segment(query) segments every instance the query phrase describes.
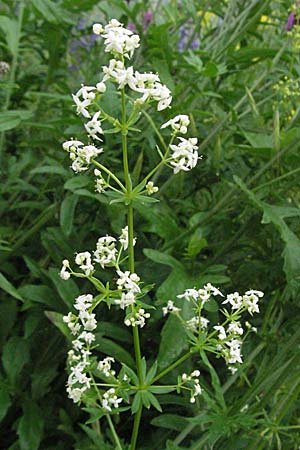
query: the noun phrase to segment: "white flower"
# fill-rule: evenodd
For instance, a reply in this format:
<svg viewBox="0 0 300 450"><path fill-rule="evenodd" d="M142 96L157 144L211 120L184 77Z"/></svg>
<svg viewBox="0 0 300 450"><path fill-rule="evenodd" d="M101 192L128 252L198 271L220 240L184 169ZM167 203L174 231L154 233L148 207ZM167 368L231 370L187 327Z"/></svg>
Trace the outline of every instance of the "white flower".
<svg viewBox="0 0 300 450"><path fill-rule="evenodd" d="M97 366L97 370L104 373L103 374L107 377L114 376L116 372L113 370L111 370L111 364L116 361L111 357L107 357L100 361Z"/></svg>
<svg viewBox="0 0 300 450"><path fill-rule="evenodd" d="M90 99L80 100L78 96L73 94L72 95L76 107L77 114L82 114L84 117L89 118L91 117L89 111L88 113L87 107L91 104L91 100Z"/></svg>
<svg viewBox="0 0 300 450"><path fill-rule="evenodd" d="M187 139L180 137L177 138L181 141L178 145L171 144L170 148L172 151L171 160L170 164L174 167L174 174L176 174L181 170L188 171L195 167L199 158L197 150L198 149L197 142L197 138L191 138Z"/></svg>
<svg viewBox="0 0 300 450"><path fill-rule="evenodd" d="M214 326L213 328L218 331L219 331L218 338L221 340L225 340L227 337L226 332L223 326L217 325L219 326Z"/></svg>
<svg viewBox="0 0 300 450"><path fill-rule="evenodd" d="M122 293L121 298L122 299L117 299L113 302L116 304L120 306L120 308L124 310L126 308L131 305L135 304L135 297L133 292L131 291L130 291L126 293Z"/></svg>
<svg viewBox="0 0 300 450"><path fill-rule="evenodd" d="M88 311L80 311L79 316L85 330L88 331L92 331L97 328L97 322L95 318L95 314L87 312Z"/></svg>
<svg viewBox="0 0 300 450"><path fill-rule="evenodd" d="M167 303L167 306L162 308L163 314L164 316L171 312L178 312L181 310L177 307L176 307L173 301L169 300Z"/></svg>
<svg viewBox="0 0 300 450"><path fill-rule="evenodd" d="M127 250L128 246L128 226L126 226L126 227L122 229L122 232L119 238L119 242L123 245L124 250ZM133 238L133 245L137 244L136 243L136 238Z"/></svg>
<svg viewBox="0 0 300 450"><path fill-rule="evenodd" d="M93 33L97 35L99 35L104 32L104 29L102 25L98 23L97 23L93 25Z"/></svg>
<svg viewBox="0 0 300 450"><path fill-rule="evenodd" d="M191 299L195 301L199 298L199 294L197 290L195 289L187 289L183 294L177 295L177 298L183 298L188 301L192 300Z"/></svg>
<svg viewBox="0 0 300 450"><path fill-rule="evenodd" d="M231 364L242 363L241 348L241 342L236 339L232 339L234 340L228 341L227 340L226 344L229 348L229 352L225 354L225 359L228 364Z"/></svg>
<svg viewBox="0 0 300 450"><path fill-rule="evenodd" d="M157 192L159 188L156 186L153 185L155 184L151 181L149 181L146 185L145 187L147 191L148 195L150 195Z"/></svg>
<svg viewBox="0 0 300 450"><path fill-rule="evenodd" d="M242 327L241 326L240 322L234 322L234 321L230 323L227 329L227 333L230 334L234 334L243 335L244 331Z"/></svg>
<svg viewBox="0 0 300 450"><path fill-rule="evenodd" d="M197 316L193 317L190 320L186 321L186 325L188 329L189 329L195 333L198 332L198 329L204 330L207 329L209 322L209 320L201 316L199 321L199 317Z"/></svg>
<svg viewBox="0 0 300 450"><path fill-rule="evenodd" d="M117 273L119 277L117 281L118 289L122 289L124 288L135 293L137 293L141 292L141 291L137 283L141 280L140 279L136 273L132 273L131 275L129 271L127 271L123 272L117 269Z"/></svg>
<svg viewBox="0 0 300 450"><path fill-rule="evenodd" d="M87 130L89 136L90 136L94 139L101 141L103 141L96 135L100 134L103 134L103 130L101 126L101 122L102 121L98 120L101 112L99 111L93 115L93 116L91 120L84 125L86 130Z"/></svg>
<svg viewBox="0 0 300 450"><path fill-rule="evenodd" d="M88 344L90 345L94 340L95 342L95 335L93 333L84 331L78 336L78 339L82 339L83 340Z"/></svg>
<svg viewBox="0 0 300 450"><path fill-rule="evenodd" d="M85 311L91 307L93 302L93 297L91 294L87 294L85 295L81 295L75 299L75 303L74 307L79 311Z"/></svg>
<svg viewBox="0 0 300 450"><path fill-rule="evenodd" d="M252 294L253 295L244 295L243 298L243 303L246 308L251 315L254 313L259 313L259 308L258 303L259 299L256 295Z"/></svg>
<svg viewBox="0 0 300 450"><path fill-rule="evenodd" d="M125 325L128 326L133 326L131 327L140 326L142 329L146 323L146 319L150 318L150 314L145 312L146 311L142 308L140 308L137 312L133 313L129 318L124 321Z"/></svg>
<svg viewBox="0 0 300 450"><path fill-rule="evenodd" d="M115 390L113 387L103 394L102 405L102 407L109 412L112 412L111 405L115 408L118 408L123 399L122 398L118 398L116 394L115 395Z"/></svg>
<svg viewBox="0 0 300 450"><path fill-rule="evenodd" d="M106 235L106 236L99 238L96 245L96 249L94 252L94 261L100 264L103 269L106 266L114 266L117 260L117 256L118 252L115 246L116 239L111 236Z"/></svg>
<svg viewBox="0 0 300 450"><path fill-rule="evenodd" d="M63 280L67 280L69 279L71 275L67 270L68 269L70 269L70 265L68 260L63 260L62 264L62 268L60 272L60 276Z"/></svg>
<svg viewBox="0 0 300 450"><path fill-rule="evenodd" d="M187 127L190 123L189 117L186 115L178 115L171 119L165 123L161 126L161 130L169 126L171 126L172 130L175 132L179 132L185 135L187 131Z"/></svg>
<svg viewBox="0 0 300 450"><path fill-rule="evenodd" d="M102 81L103 82L99 82L96 84L96 88L99 93L105 93L106 90L106 86L104 82Z"/></svg>
<svg viewBox="0 0 300 450"><path fill-rule="evenodd" d="M212 285L210 284L212 283L209 283L205 285L204 288L206 290L211 294L214 296L220 295L220 296L224 297L224 296L220 290Z"/></svg>
<svg viewBox="0 0 300 450"><path fill-rule="evenodd" d="M233 310L238 309L242 307L242 303L243 299L242 298L238 292L237 292L227 295L226 300L225 300L221 303L224 304L230 303L231 306Z"/></svg>
<svg viewBox="0 0 300 450"><path fill-rule="evenodd" d="M80 269L84 271L86 276L89 276L94 270L94 268L91 261L91 254L88 252L81 252L83 253L78 253L75 258L75 262L80 268Z"/></svg>
<svg viewBox="0 0 300 450"><path fill-rule="evenodd" d="M73 400L74 403L78 403L81 400L82 396L83 393L85 389L83 388L75 388L73 389L70 387L67 388L68 397Z"/></svg>
<svg viewBox="0 0 300 450"><path fill-rule="evenodd" d="M110 52L114 55L120 56L122 55L129 58L133 57L134 50L140 46L139 41L140 39L138 35L134 35L132 31L127 29L122 26L124 25L115 19L112 19L103 29L100 24L96 24L92 27L95 34L100 34L105 39L104 43L106 52Z"/></svg>

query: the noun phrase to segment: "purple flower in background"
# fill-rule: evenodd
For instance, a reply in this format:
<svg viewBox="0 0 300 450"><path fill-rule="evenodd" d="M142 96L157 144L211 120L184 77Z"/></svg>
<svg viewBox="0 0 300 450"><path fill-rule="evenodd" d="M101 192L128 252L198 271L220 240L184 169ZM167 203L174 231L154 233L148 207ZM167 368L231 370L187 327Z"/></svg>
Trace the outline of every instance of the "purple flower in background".
<svg viewBox="0 0 300 450"><path fill-rule="evenodd" d="M153 16L152 12L148 11L146 11L143 16L144 28L143 26L144 30L145 31L152 20Z"/></svg>
<svg viewBox="0 0 300 450"><path fill-rule="evenodd" d="M131 31L135 31L136 28L134 22L130 21L127 26L127 30L128 29Z"/></svg>
<svg viewBox="0 0 300 450"><path fill-rule="evenodd" d="M293 11L289 16L285 27L286 29L286 30L290 31L292 29L296 22L295 14Z"/></svg>

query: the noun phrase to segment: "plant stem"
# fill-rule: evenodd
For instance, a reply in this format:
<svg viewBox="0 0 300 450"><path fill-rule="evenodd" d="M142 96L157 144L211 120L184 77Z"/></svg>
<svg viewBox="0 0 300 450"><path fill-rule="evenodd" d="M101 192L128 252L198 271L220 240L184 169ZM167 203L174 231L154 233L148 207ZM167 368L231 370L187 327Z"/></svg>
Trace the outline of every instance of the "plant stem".
<svg viewBox="0 0 300 450"><path fill-rule="evenodd" d="M126 114L125 93L124 89L121 90L122 108L122 140L123 162L126 191L129 200L131 197L132 189L132 185L130 177L128 160L127 141L127 127ZM130 200L128 205L127 214L128 236L129 269L132 274L135 270L134 247L134 230L133 207L131 200ZM138 327L136 326L132 328L133 332L133 336L135 357L139 382L141 384L143 383L141 353ZM130 448L131 450L135 450L138 434L142 411L142 405L135 415Z"/></svg>
<svg viewBox="0 0 300 450"><path fill-rule="evenodd" d="M136 414L135 413L134 424L132 435L130 447L130 450L135 450L138 436L139 428L142 412L142 406L141 404Z"/></svg>
<svg viewBox="0 0 300 450"><path fill-rule="evenodd" d="M164 376L187 359L193 354L190 352L188 352L176 361L161 372L152 380L152 384L154 383Z"/></svg>

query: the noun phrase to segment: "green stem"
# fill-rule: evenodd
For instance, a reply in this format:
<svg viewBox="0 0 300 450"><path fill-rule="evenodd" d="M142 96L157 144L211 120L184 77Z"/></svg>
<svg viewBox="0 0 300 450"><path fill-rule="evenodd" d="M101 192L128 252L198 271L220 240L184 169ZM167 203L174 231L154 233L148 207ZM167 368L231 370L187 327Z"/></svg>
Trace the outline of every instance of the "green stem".
<svg viewBox="0 0 300 450"><path fill-rule="evenodd" d="M119 438L117 434L113 423L109 414L106 414L105 417L106 417L111 431L115 441L117 450L123 450ZM102 397L96 383L92 373L90 371L89 374L93 382L93 384L97 393L98 398L100 402L100 406L102 403Z"/></svg>
<svg viewBox="0 0 300 450"><path fill-rule="evenodd" d="M154 383L171 371L187 359L192 355L192 352L188 352L176 361L161 372L152 380L152 384Z"/></svg>
<svg viewBox="0 0 300 450"><path fill-rule="evenodd" d="M134 425L132 435L130 447L130 450L135 450L138 436L140 421L141 421L142 409L142 404L135 415L134 421Z"/></svg>
<svg viewBox="0 0 300 450"><path fill-rule="evenodd" d="M123 162L126 191L129 200L131 198L132 190L132 185L130 177L128 160L127 139L127 127L126 114L125 93L124 89L121 90L122 110L122 140ZM132 202L130 201L127 212L128 238L129 271L134 274L135 269L134 246L134 230L133 207ZM133 332L134 350L139 382L141 384L143 383L142 370L142 365L139 334L138 327L136 326L132 328ZM138 434L142 411L142 405L135 415L130 448L131 450L135 450Z"/></svg>
<svg viewBox="0 0 300 450"><path fill-rule="evenodd" d="M97 167L102 170L110 176L121 188L124 192L126 190L124 186L118 178L108 169L104 166L98 162L94 160L91 162Z"/></svg>

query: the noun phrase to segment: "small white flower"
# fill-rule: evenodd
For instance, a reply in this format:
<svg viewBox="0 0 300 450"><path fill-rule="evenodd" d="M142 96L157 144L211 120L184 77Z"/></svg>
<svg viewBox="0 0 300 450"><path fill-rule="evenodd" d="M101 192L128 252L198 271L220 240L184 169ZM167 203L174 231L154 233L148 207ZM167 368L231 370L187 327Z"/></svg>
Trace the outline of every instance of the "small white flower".
<svg viewBox="0 0 300 450"><path fill-rule="evenodd" d="M145 187L147 191L148 195L150 195L157 192L159 188L156 186L153 185L155 184L151 181L149 181L146 185Z"/></svg>
<svg viewBox="0 0 300 450"><path fill-rule="evenodd" d="M133 292L130 291L126 293L122 293L121 298L122 299L117 299L113 302L116 304L120 306L120 308L124 310L126 308L131 305L135 304L135 297Z"/></svg>
<svg viewBox="0 0 300 450"><path fill-rule="evenodd" d="M69 279L71 275L70 272L67 271L67 269L70 269L70 265L68 260L63 260L62 264L62 268L60 272L60 276L63 280L67 280Z"/></svg>
<svg viewBox="0 0 300 450"><path fill-rule="evenodd" d="M167 303L167 306L162 308L163 314L164 316L171 312L175 312L175 313L180 311L180 309L176 307L173 301L169 300Z"/></svg>
<svg viewBox="0 0 300 450"><path fill-rule="evenodd" d="M114 358L110 357L106 357L106 358L99 362L96 369L103 373L106 377L110 377L115 375L116 372L113 370L111 370L111 364L115 362Z"/></svg>
<svg viewBox="0 0 300 450"><path fill-rule="evenodd" d="M226 332L224 327L220 325L215 326L213 328L219 332L218 337L221 340L225 340L227 337Z"/></svg>
<svg viewBox="0 0 300 450"><path fill-rule="evenodd" d="M127 271L123 272L117 269L117 273L119 277L117 281L118 289L122 289L124 288L135 293L137 293L141 292L141 291L137 283L141 280L140 279L137 275L136 273L132 273L131 275L129 271Z"/></svg>
<svg viewBox="0 0 300 450"><path fill-rule="evenodd" d="M84 125L86 130L88 133L88 135L97 140L102 141L98 136L98 134L103 134L103 130L101 126L101 122L99 119L100 113L102 112L98 111L93 116L91 120Z"/></svg>
<svg viewBox="0 0 300 450"><path fill-rule="evenodd" d="M230 323L227 329L227 333L230 334L234 334L243 335L244 331L242 327L241 326L240 322L234 322L234 321Z"/></svg>
<svg viewBox="0 0 300 450"><path fill-rule="evenodd" d="M197 301L197 300L199 297L199 292L195 289L187 289L183 294L177 295L177 298L183 298L188 301L192 300Z"/></svg>
<svg viewBox="0 0 300 450"><path fill-rule="evenodd" d="M94 261L100 264L103 269L107 266L114 266L117 260L118 251L115 247L116 238L107 235L106 236L99 238L96 245L96 249L94 252Z"/></svg>
<svg viewBox="0 0 300 450"><path fill-rule="evenodd" d="M97 91L101 93L105 93L106 89L106 86L104 82L98 82L96 85L96 87Z"/></svg>
<svg viewBox="0 0 300 450"><path fill-rule="evenodd" d="M104 29L102 25L98 23L97 23L93 25L93 33L97 35L99 35L104 32Z"/></svg>
<svg viewBox="0 0 300 450"><path fill-rule="evenodd" d="M243 299L242 298L238 292L237 292L227 295L226 300L225 300L221 303L224 304L230 303L231 306L233 310L238 309L242 307L242 303Z"/></svg>
<svg viewBox="0 0 300 450"><path fill-rule="evenodd" d="M80 252L82 253L78 253L75 258L75 262L80 268L80 269L84 271L86 276L89 276L94 270L94 268L91 261L91 254L88 252Z"/></svg>
<svg viewBox="0 0 300 450"><path fill-rule="evenodd" d="M122 229L122 232L119 238L119 242L123 245L123 249L126 250L127 250L128 246L128 226L126 226L126 227ZM133 238L133 245L137 244L136 243L136 238Z"/></svg>
<svg viewBox="0 0 300 450"><path fill-rule="evenodd" d="M171 126L172 130L175 132L179 132L186 135L188 124L189 126L190 122L188 115L177 115L177 116L163 124L160 129L163 129L169 126Z"/></svg>

